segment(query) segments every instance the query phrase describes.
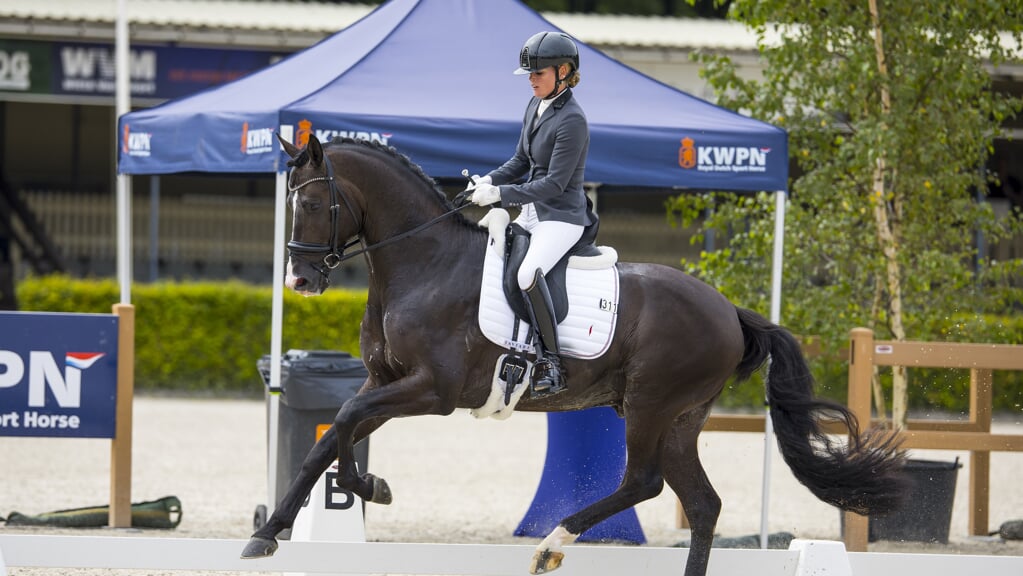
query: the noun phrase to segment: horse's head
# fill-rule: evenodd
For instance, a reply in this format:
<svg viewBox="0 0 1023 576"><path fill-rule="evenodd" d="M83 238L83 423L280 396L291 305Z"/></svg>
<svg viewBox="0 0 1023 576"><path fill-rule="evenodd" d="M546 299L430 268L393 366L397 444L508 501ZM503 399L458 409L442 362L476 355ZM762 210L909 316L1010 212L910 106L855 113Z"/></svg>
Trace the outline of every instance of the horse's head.
<svg viewBox="0 0 1023 576"><path fill-rule="evenodd" d="M340 264L346 246L345 241L359 233L358 207L352 198L345 196L334 173L333 165L315 135L311 135L305 148L300 149L278 136L285 151L289 155L288 198L293 214L291 238L287 245L289 254L286 285L297 292L307 295L318 295L328 288L330 271Z"/></svg>

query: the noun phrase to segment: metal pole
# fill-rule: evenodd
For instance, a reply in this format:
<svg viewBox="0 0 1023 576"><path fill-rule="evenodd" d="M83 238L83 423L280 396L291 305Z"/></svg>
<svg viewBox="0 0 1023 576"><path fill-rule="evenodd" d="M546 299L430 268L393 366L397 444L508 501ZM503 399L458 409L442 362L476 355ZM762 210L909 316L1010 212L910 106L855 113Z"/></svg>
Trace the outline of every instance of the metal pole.
<svg viewBox="0 0 1023 576"><path fill-rule="evenodd" d="M159 248L160 184L161 180L159 175L153 175L150 179L150 214L149 237L149 276L150 282L156 282L159 278Z"/></svg>
<svg viewBox="0 0 1023 576"><path fill-rule="evenodd" d="M117 204L117 264L120 289L120 304L131 304L132 258L132 230L131 189L130 175L122 174L118 170L116 178ZM117 120L130 111L130 74L128 21L126 11L126 0L117 0L117 17L115 29L115 111L115 144L119 139L117 132Z"/></svg>
<svg viewBox="0 0 1023 576"><path fill-rule="evenodd" d="M268 491L269 495L267 509L269 514L275 510L277 486L276 487L278 443L279 392L281 388L281 358L283 315L283 296L285 231L287 172L277 172L275 183L275 201L274 236L272 256L273 262L270 374L270 383L268 425Z"/></svg>
<svg viewBox="0 0 1023 576"><path fill-rule="evenodd" d="M784 240L786 191L777 191L775 196L776 206L772 269L772 282L770 320L776 324L780 323L781 303L781 289L783 269L783 250ZM773 429L769 410L765 410L764 458L762 488L762 502L760 536L760 544L762 549L768 549L768 518L770 487L770 480L773 443Z"/></svg>

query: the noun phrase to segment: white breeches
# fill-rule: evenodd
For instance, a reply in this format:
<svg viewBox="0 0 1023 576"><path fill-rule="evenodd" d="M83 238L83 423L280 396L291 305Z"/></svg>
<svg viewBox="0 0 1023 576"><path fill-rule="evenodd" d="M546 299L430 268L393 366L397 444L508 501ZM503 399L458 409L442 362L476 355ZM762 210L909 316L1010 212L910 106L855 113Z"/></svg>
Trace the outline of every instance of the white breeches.
<svg viewBox="0 0 1023 576"><path fill-rule="evenodd" d="M532 286L536 269L540 268L545 276L581 237L584 230L584 226L557 221L538 221L534 208L531 203L523 206L520 214L514 221L531 233L530 246L519 269L517 278L520 289L525 290Z"/></svg>

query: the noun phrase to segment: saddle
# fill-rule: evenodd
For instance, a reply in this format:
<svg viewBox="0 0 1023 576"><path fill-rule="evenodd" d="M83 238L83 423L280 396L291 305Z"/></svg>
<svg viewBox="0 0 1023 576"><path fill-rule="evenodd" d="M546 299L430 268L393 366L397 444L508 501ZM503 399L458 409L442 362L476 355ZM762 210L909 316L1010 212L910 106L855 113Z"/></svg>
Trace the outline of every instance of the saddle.
<svg viewBox="0 0 1023 576"><path fill-rule="evenodd" d="M487 339L510 351L498 358L495 364L491 393L484 405L471 410L476 418L491 417L502 419L511 415L517 402L529 387L524 375L530 372L531 363L528 355L535 352L528 317L517 280L517 272L529 247L530 235L521 227L511 223L508 211L493 207L478 224L488 229L489 237L481 280L478 319L480 330ZM617 254L613 248L594 246L598 226L594 225L585 230L581 238L546 276L554 305L562 357L588 359L600 357L609 349L615 330L619 292Z"/></svg>
<svg viewBox="0 0 1023 576"><path fill-rule="evenodd" d="M517 318L527 323L530 321L525 305L522 292L518 284L517 275L530 245L531 234L515 222L507 226L505 233L505 265L503 273L503 289L509 305ZM585 228L583 234L576 243L545 276L554 307L556 322L560 323L567 317L569 306L566 277L566 272L570 257L582 258L602 256L602 252L594 245L600 222L595 222Z"/></svg>

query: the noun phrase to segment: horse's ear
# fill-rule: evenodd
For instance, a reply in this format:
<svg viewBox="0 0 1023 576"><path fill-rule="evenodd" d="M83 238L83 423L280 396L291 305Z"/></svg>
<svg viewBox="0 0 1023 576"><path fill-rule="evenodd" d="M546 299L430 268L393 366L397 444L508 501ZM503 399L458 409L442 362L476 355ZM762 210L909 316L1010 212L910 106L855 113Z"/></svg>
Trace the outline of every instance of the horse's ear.
<svg viewBox="0 0 1023 576"><path fill-rule="evenodd" d="M280 133L275 133L285 152L293 159L297 157L300 152L300 150L292 144L286 140L284 138Z"/></svg>
<svg viewBox="0 0 1023 576"><path fill-rule="evenodd" d="M315 134L310 134L308 142L305 149L310 156L311 159L314 166L318 166L322 164L324 156L322 146Z"/></svg>

